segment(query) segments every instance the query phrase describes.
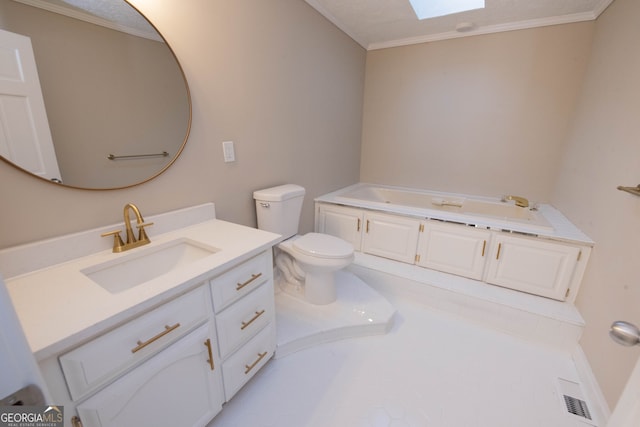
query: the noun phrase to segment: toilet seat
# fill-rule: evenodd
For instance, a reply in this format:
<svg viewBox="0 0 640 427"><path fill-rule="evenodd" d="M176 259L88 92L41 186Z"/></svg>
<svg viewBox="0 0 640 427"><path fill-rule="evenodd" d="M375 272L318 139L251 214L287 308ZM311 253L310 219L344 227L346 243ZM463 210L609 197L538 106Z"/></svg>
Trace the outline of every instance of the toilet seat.
<svg viewBox="0 0 640 427"><path fill-rule="evenodd" d="M352 257L354 249L349 243L339 238L325 234L317 233L308 233L292 241L292 245L294 249L306 255L321 258L336 259Z"/></svg>

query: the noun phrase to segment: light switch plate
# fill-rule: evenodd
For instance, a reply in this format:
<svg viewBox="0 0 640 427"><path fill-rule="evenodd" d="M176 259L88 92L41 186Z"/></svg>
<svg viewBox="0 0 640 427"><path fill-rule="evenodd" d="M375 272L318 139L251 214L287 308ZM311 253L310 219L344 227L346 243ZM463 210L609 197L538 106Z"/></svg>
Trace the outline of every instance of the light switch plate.
<svg viewBox="0 0 640 427"><path fill-rule="evenodd" d="M223 143L222 141L224 160L226 162L231 162L235 161L235 152L234 145L233 141L224 141Z"/></svg>

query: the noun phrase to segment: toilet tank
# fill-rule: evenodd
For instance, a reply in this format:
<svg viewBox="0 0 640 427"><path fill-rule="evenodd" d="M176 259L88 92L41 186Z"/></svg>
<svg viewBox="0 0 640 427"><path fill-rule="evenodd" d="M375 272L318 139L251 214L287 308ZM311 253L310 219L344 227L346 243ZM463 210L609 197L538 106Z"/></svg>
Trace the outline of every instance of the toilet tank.
<svg viewBox="0 0 640 427"><path fill-rule="evenodd" d="M298 232L299 221L305 192L304 188L298 185L289 184L278 186L256 191L252 194L255 200L258 226L258 228L264 230L280 234L286 239L294 235Z"/></svg>

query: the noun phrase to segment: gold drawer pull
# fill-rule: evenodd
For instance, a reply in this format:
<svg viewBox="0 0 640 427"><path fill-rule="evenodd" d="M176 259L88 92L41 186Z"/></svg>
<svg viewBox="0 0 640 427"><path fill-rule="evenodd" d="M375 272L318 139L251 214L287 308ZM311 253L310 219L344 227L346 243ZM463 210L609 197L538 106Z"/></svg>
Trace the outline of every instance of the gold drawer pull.
<svg viewBox="0 0 640 427"><path fill-rule="evenodd" d="M259 278L262 274L263 273L259 273L257 274L252 274L250 279L249 279L243 283L237 283L236 290L238 291L240 290L255 280Z"/></svg>
<svg viewBox="0 0 640 427"><path fill-rule="evenodd" d="M245 365L245 369L246 368L244 373L247 374L267 355L267 352L262 352L264 353L258 353L258 358L250 365Z"/></svg>
<svg viewBox="0 0 640 427"><path fill-rule="evenodd" d="M71 419L71 423L72 427L83 427L83 425L79 417L74 415Z"/></svg>
<svg viewBox="0 0 640 427"><path fill-rule="evenodd" d="M264 309L260 311L256 311L254 317L253 317L248 321L247 322L243 321L242 320L241 325L240 329L243 330L247 327L257 319L263 314L265 313L265 310Z"/></svg>
<svg viewBox="0 0 640 427"><path fill-rule="evenodd" d="M498 260L500 256L501 247L501 243L498 244L498 245L496 257L496 260Z"/></svg>
<svg viewBox="0 0 640 427"><path fill-rule="evenodd" d="M130 351L133 353L135 353L140 350L159 339L176 329L180 326L180 323L176 323L175 325L171 326L165 325L165 330L156 335L148 340L144 342L140 341L141 340L137 341L137 346Z"/></svg>
<svg viewBox="0 0 640 427"><path fill-rule="evenodd" d="M482 250L481 257L484 257L485 256L485 252L487 241L485 240L484 239L483 244Z"/></svg>
<svg viewBox="0 0 640 427"><path fill-rule="evenodd" d="M212 340L208 339L203 343L207 347L209 358L207 361L208 362L212 371L215 369L214 365L214 361L212 351L211 341Z"/></svg>

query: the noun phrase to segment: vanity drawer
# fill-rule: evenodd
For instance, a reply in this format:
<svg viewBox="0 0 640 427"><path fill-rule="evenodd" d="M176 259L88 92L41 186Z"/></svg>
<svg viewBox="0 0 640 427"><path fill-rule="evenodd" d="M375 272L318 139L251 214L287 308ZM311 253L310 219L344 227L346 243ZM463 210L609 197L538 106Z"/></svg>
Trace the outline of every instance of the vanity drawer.
<svg viewBox="0 0 640 427"><path fill-rule="evenodd" d="M273 281L269 280L268 282L263 284L246 296L226 309L216 316L216 325L221 357L224 358L253 336L267 324L273 320L275 315L274 306Z"/></svg>
<svg viewBox="0 0 640 427"><path fill-rule="evenodd" d="M273 356L275 348L275 324L272 322L261 331L238 351L223 363L223 378L225 394L225 400L229 401L238 390Z"/></svg>
<svg viewBox="0 0 640 427"><path fill-rule="evenodd" d="M216 312L219 312L230 304L258 287L259 285L272 278L272 259L270 249L225 273L215 278L210 281L212 291L214 308Z"/></svg>
<svg viewBox="0 0 640 427"><path fill-rule="evenodd" d="M206 322L213 317L208 286L202 286L161 306L59 357L60 362L72 399L77 400L129 368L149 358L198 326Z"/></svg>

